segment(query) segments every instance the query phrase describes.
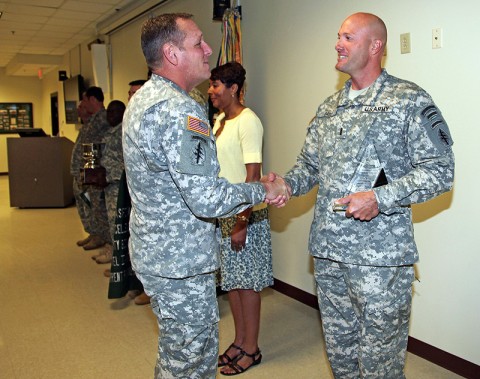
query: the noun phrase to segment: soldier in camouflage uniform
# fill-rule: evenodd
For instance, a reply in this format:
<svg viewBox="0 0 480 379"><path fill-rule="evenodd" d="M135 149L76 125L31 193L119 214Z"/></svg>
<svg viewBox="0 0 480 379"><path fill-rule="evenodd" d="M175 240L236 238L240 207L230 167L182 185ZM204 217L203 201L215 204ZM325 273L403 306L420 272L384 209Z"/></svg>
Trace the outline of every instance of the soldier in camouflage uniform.
<svg viewBox="0 0 480 379"><path fill-rule="evenodd" d="M315 276L329 361L336 378L404 378L404 365L412 294L411 287L414 277L413 264L419 259L413 233L412 217L410 205L428 200L452 188L454 176L454 159L451 139L447 125L431 97L417 85L391 76L380 67L387 36L386 28L382 20L373 15L360 13L347 18L340 29L336 46L338 54L337 69L350 75L345 87L322 103L308 129L305 143L295 165L284 177L294 196L305 194L318 184L318 192L309 242L309 249L314 258ZM370 184L364 188L354 185L357 178L364 179ZM373 168L369 174L365 167Z"/></svg>
<svg viewBox="0 0 480 379"><path fill-rule="evenodd" d="M88 121L92 115L87 110L84 102L82 98L77 108L78 114L82 121L82 125L76 138L72 152L70 167L70 173L73 178L73 192L76 204L77 210L79 214L81 222L85 231L89 235L84 239L77 241L77 246L84 246L94 237L94 231L91 225L91 218L90 213L91 209L90 205L85 197L85 192L80 174L80 170L84 166L83 151L83 143L85 143L85 136L87 135Z"/></svg>
<svg viewBox="0 0 480 379"><path fill-rule="evenodd" d="M141 38L143 52L152 74L151 78L129 101L123 122L123 144L126 174L132 202L129 247L132 265L151 300L153 310L157 317L159 328L159 353L155 372L156 378L214 378L216 373L218 348L218 311L216 297L214 272L218 267L218 242L215 236L215 218L233 215L265 199L284 198L285 186L280 183L246 183L231 185L226 180L218 178L219 166L216 156L215 141L208 124L206 110L187 94L193 87L210 76L208 60L212 50L203 39L201 32L189 14L166 14L147 20L143 26Z"/></svg>
<svg viewBox="0 0 480 379"><path fill-rule="evenodd" d="M110 126L106 118L106 111L103 104L104 98L103 92L101 88L92 86L88 88L85 93L84 100L88 111L93 114L89 121L89 125L85 139L85 143L92 143L101 144L103 140L105 133L109 130ZM112 241L110 236L108 219L103 188L98 188L90 184L87 188L90 198L92 208L91 217L91 223L92 227L101 242L93 244L90 242L82 248L89 250L97 248L108 243L110 249Z"/></svg>
<svg viewBox="0 0 480 379"><path fill-rule="evenodd" d="M112 242L114 238L117 201L120 181L124 168L122 144L122 120L125 109L125 103L115 100L110 102L107 108L107 118L110 128L105 134L103 141L104 147L101 160L101 164L106 170L106 179L107 185L104 189L106 206L108 218L110 237ZM105 249L103 254L96 258L97 263L106 263L111 261L112 257L112 249Z"/></svg>

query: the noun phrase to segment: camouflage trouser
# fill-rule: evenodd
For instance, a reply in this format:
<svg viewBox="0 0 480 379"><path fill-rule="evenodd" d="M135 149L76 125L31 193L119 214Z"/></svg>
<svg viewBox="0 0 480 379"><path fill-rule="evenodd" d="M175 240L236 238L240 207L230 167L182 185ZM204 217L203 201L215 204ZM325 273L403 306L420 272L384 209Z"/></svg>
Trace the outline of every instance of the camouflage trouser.
<svg viewBox="0 0 480 379"><path fill-rule="evenodd" d="M105 196L105 200L107 212L110 236L112 241L114 240L115 228L116 228L115 223L116 216L117 210L117 204L119 189L119 181L114 183L110 183L107 187L104 188Z"/></svg>
<svg viewBox="0 0 480 379"><path fill-rule="evenodd" d="M112 241L109 230L109 225L106 206L105 199L105 194L103 189L92 186L88 186L88 192L90 196L90 200L92 205L91 219L91 223L93 230L93 234L100 236L105 242L112 244Z"/></svg>
<svg viewBox="0 0 480 379"><path fill-rule="evenodd" d="M214 273L210 273L182 279L173 279L137 274L144 286L145 291L151 298L151 305L158 321L159 331L157 364L155 370L155 378L211 379L215 378L217 366L218 346L218 323L219 317L216 297Z"/></svg>
<svg viewBox="0 0 480 379"><path fill-rule="evenodd" d="M324 259L314 258L315 277L328 357L335 377L344 379L365 378L400 379L405 377L403 372L408 338L408 328L412 295L412 283L414 279L413 266L387 267L363 266L339 263Z"/></svg>
<svg viewBox="0 0 480 379"><path fill-rule="evenodd" d="M78 213L80 217L81 222L85 231L89 234L94 234L93 228L91 224L91 205L86 203L86 199L81 194L85 191L82 187L82 184L78 177L74 176L73 179L73 193L75 200Z"/></svg>

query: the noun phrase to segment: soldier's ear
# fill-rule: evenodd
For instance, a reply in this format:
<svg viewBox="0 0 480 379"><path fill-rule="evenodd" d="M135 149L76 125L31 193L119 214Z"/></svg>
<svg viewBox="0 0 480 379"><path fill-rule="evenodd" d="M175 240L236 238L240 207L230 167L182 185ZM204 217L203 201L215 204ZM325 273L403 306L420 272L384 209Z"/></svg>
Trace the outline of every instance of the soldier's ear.
<svg viewBox="0 0 480 379"><path fill-rule="evenodd" d="M372 41L371 48L371 54L374 55L375 55L382 52L383 43L380 39L376 39Z"/></svg>
<svg viewBox="0 0 480 379"><path fill-rule="evenodd" d="M177 51L178 49L175 45L171 44L165 44L162 49L162 54L163 52L164 59L174 66L178 65Z"/></svg>

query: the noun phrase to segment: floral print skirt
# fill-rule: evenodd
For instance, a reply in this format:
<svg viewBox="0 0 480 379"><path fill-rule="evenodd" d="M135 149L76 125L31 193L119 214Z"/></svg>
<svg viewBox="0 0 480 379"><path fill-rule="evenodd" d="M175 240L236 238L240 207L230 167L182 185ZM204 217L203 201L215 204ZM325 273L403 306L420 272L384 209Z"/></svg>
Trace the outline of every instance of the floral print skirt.
<svg viewBox="0 0 480 379"><path fill-rule="evenodd" d="M247 238L245 248L237 252L231 249L230 233L236 223L236 218L232 217L219 220L222 235L221 242L221 264L220 268L221 276L221 290L228 291L235 289L252 289L258 293L264 288L273 285L272 255L270 225L268 217L268 210L265 208L251 213L247 227Z"/></svg>

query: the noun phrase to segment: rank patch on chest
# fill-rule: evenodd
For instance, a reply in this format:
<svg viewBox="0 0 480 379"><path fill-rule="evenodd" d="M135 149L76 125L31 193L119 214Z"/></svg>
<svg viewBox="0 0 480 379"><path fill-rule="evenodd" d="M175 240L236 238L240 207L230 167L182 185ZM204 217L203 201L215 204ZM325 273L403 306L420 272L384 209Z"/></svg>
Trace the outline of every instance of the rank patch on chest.
<svg viewBox="0 0 480 379"><path fill-rule="evenodd" d="M195 118L191 116L187 116L187 130L207 136L211 135L210 134L210 129L208 125L206 123L199 119Z"/></svg>
<svg viewBox="0 0 480 379"><path fill-rule="evenodd" d="M363 108L363 112L372 113L384 113L391 112L391 110L389 106L364 106Z"/></svg>

